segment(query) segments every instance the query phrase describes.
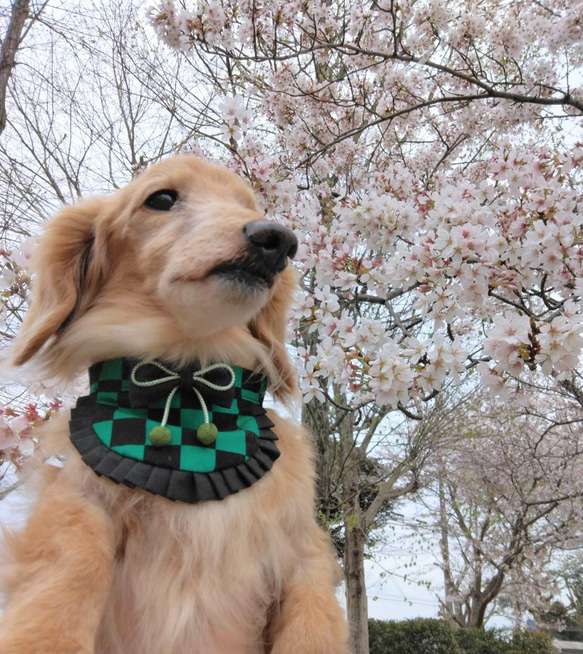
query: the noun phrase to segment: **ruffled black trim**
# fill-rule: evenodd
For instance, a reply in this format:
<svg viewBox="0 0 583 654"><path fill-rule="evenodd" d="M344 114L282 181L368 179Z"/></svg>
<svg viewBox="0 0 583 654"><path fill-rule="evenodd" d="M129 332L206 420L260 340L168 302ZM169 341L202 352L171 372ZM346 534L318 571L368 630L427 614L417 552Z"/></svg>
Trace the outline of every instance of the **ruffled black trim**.
<svg viewBox="0 0 583 654"><path fill-rule="evenodd" d="M71 441L79 452L83 461L99 475L107 478L116 483L143 490L176 501L195 503L211 500L218 500L247 488L263 477L272 467L275 460L281 455L275 443L277 437L270 429L274 426L262 407L258 407L256 419L260 430L258 438L258 448L247 461L236 466L207 473L190 472L155 466L116 453L103 444L94 431L92 423L100 420L88 419L85 411L73 409L70 422Z"/></svg>

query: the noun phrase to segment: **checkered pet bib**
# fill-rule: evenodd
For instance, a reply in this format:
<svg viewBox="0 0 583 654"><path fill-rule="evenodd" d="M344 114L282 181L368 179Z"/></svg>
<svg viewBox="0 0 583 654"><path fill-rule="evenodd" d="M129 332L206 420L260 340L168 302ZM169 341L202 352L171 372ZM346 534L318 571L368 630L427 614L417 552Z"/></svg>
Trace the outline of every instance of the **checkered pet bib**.
<svg viewBox="0 0 583 654"><path fill-rule="evenodd" d="M268 471L279 456L273 425L262 406L267 384L265 377L236 366L231 366L236 382L228 392L207 389L202 384L197 386L198 394L192 390L193 374L200 368L195 365L177 371L165 361L164 366L175 372L177 380L160 386L155 399L138 397L142 391L132 387L131 373L138 361L115 358L90 367L90 394L79 399L71 414L70 427L71 439L84 461L99 475L126 486L139 488L171 499L190 503L223 498L252 485ZM180 386L171 397L166 425L171 434L170 443L161 446L152 444L149 434L162 421L169 389ZM197 430L205 420L199 397L201 393L204 397L209 419L218 429L216 441L205 445L197 439ZM151 367L144 372L154 378L160 372Z"/></svg>

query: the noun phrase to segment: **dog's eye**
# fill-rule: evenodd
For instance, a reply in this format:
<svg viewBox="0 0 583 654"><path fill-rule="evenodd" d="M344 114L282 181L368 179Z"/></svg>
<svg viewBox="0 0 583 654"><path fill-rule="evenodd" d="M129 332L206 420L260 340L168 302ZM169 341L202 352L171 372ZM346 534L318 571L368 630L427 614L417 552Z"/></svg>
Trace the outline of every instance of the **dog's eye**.
<svg viewBox="0 0 583 654"><path fill-rule="evenodd" d="M177 201L179 195L173 190L164 189L152 193L145 201L144 205L149 208L158 211L169 211Z"/></svg>

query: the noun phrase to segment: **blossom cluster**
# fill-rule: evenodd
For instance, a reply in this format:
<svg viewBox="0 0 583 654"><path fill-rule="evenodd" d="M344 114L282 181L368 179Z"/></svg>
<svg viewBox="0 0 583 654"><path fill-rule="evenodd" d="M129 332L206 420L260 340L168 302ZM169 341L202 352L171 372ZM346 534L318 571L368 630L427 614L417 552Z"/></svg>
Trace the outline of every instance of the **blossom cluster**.
<svg viewBox="0 0 583 654"><path fill-rule="evenodd" d="M219 107L223 120L223 124L221 127L222 138L228 142L232 140L236 142L240 140L242 135L246 133L252 125L252 111L244 105L243 99L236 95L231 97L229 96L225 97Z"/></svg>
<svg viewBox="0 0 583 654"><path fill-rule="evenodd" d="M579 172L582 156L579 147L558 169L548 164L549 154L533 146L519 154L504 147L473 170L476 177L485 176L491 180L487 185L445 178L430 192L413 192L414 182L386 189L381 201L377 184L371 184L373 191L336 200L328 229L295 212L291 220L305 229L298 263L313 287L300 297L294 311L293 329L317 334L318 341L309 358L310 400L316 380L321 390L329 382L343 385L361 401L369 399L393 406L440 389L448 379L458 380L465 370L477 366L487 387L502 393L507 381L537 370L563 378L576 368L583 344L581 312L581 215L577 213L578 199L576 192L561 180L564 168ZM520 181L513 187L498 176L502 158L511 159L515 177ZM357 318L350 307L368 305L379 309ZM403 185L410 197L407 202L399 198ZM541 164L546 171L544 176L535 176Z"/></svg>
<svg viewBox="0 0 583 654"><path fill-rule="evenodd" d="M0 320L3 327L9 331L14 330L20 322L26 303L30 280L30 274L28 270L28 264L34 248L34 238L27 238L15 248L0 247Z"/></svg>
<svg viewBox="0 0 583 654"><path fill-rule="evenodd" d="M31 454L34 448L34 444L30 436L32 428L41 423L43 419L39 413L36 405L31 403L27 405L23 411L19 412L10 407L0 406L0 450L3 458L17 451L22 455Z"/></svg>
<svg viewBox="0 0 583 654"><path fill-rule="evenodd" d="M23 406L17 403L0 404L0 466L6 465L19 467L23 460L33 453L35 445L31 431L61 409L62 401L59 397L63 388L51 387L45 383L38 381L30 386L30 399L35 400ZM1 247L0 254L2 267L0 275L0 296L5 335L11 334L18 329L28 302L28 293L31 280L29 266L36 242L35 237L28 237L15 248ZM7 395L22 393L22 389L15 384L5 387Z"/></svg>

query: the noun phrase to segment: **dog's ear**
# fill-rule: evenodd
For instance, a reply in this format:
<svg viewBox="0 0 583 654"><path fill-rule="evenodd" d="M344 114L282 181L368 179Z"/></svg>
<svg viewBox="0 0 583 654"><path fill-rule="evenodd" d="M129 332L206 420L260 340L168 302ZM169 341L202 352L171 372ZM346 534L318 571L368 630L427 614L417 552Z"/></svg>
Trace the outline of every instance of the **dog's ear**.
<svg viewBox="0 0 583 654"><path fill-rule="evenodd" d="M96 220L103 207L104 198L95 198L65 208L48 221L44 234L40 238L32 259L32 270L35 275L32 284L32 301L22 326L12 346L12 360L14 365L24 365L52 337L57 337L75 317L79 316L94 299L102 285L107 267L106 243Z"/></svg>
<svg viewBox="0 0 583 654"><path fill-rule="evenodd" d="M296 391L296 371L290 359L286 349L285 340L288 317L288 312L297 284L295 272L289 267L281 276L274 296L253 320L250 325L251 333L268 348L278 379L272 379L274 395L279 398L288 398Z"/></svg>

